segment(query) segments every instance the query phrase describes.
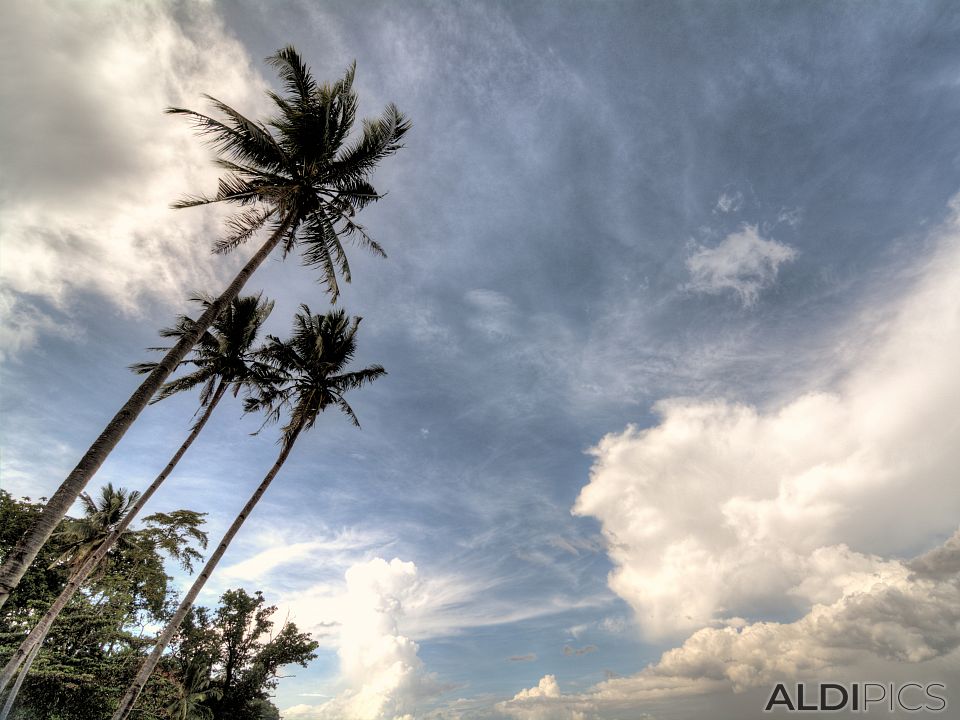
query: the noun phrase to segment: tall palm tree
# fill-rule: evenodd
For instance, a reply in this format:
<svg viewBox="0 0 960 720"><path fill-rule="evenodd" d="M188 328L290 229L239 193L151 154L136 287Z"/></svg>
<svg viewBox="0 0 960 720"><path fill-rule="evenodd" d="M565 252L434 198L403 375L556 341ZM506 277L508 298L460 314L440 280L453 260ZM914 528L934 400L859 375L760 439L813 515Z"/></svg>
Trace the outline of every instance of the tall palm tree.
<svg viewBox="0 0 960 720"><path fill-rule="evenodd" d="M119 704L112 720L125 720L163 653L232 540L282 467L300 434L314 425L320 413L332 405L340 408L358 428L358 419L344 397L348 390L361 387L386 373L378 364L356 371L345 371L355 353L355 337L361 318L349 319L342 310L332 310L323 315L313 315L305 304L294 318L294 331L290 340L286 342L270 336L261 355L265 364L270 367L273 382L261 384L246 404L248 410L266 412L266 422L278 421L284 408L289 409L289 419L282 429L279 454L276 461L234 521L185 596Z"/></svg>
<svg viewBox="0 0 960 720"><path fill-rule="evenodd" d="M80 493L153 396L218 315L234 299L257 268L280 245L284 256L301 245L303 264L319 269L333 302L339 294L337 275L349 283L352 276L342 240L351 240L384 257L384 251L355 220L356 213L381 197L368 181L380 161L398 151L411 123L390 103L378 118L365 121L357 138L350 140L357 112L357 97L352 88L355 66L350 67L342 79L332 84L318 84L296 50L290 45L267 59L277 70L286 93L268 92L278 112L264 123L254 122L219 100L207 96L220 118L181 108L169 108L167 112L186 116L218 152L217 164L226 171L214 196L193 196L175 204L176 208L227 202L245 208L228 221L228 234L214 244L215 252L226 253L240 246L266 227L267 239L226 288L157 364L89 448L80 461L49 500L41 515L0 566L0 608Z"/></svg>
<svg viewBox="0 0 960 720"><path fill-rule="evenodd" d="M74 539L78 549L84 548L83 556L77 556L72 545L67 551L75 556L74 569L64 589L6 664L0 674L0 693L7 686L22 661L28 669L31 648L41 645L54 622L89 576L103 561L115 543L122 541L130 524L171 473L202 430L225 393L232 388L235 397L244 384L255 382L256 365L251 356L259 330L273 309L273 303L258 296L243 296L234 299L201 336L189 357L181 362L180 366L193 366L194 370L162 386L153 403L178 393L201 386L200 416L186 439L144 493L133 493L121 510L117 496L111 496L110 503L95 516L100 519L115 518L110 531L99 538L92 520L70 522L61 535ZM160 331L162 337L179 338L192 330L196 321L182 315L174 326ZM154 363L140 363L133 366L134 371L143 373L152 371ZM97 508L86 494L82 493L88 512ZM207 297L193 298L206 308L213 302ZM93 534L88 540L83 533ZM93 538L98 538L96 545L91 543ZM150 348L163 351L167 348Z"/></svg>

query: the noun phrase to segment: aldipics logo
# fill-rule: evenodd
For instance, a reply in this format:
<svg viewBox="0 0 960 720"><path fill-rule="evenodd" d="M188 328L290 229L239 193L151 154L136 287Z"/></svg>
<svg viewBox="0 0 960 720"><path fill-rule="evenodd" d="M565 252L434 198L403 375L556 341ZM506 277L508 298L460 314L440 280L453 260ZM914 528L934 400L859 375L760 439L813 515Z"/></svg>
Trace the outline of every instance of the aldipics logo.
<svg viewBox="0 0 960 720"><path fill-rule="evenodd" d="M784 683L778 683L774 688L764 709L765 713L777 710L792 712L818 711L893 712L903 711L940 713L948 707L944 696L946 688L942 683L925 683L909 682L901 684L889 683L864 682L844 684L838 683L797 684L793 693Z"/></svg>

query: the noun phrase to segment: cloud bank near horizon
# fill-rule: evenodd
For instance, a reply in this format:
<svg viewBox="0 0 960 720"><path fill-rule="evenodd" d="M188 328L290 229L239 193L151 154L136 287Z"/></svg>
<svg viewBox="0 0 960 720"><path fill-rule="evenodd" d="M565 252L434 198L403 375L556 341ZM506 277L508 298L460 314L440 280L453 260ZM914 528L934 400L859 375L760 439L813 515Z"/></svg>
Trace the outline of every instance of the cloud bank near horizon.
<svg viewBox="0 0 960 720"><path fill-rule="evenodd" d="M518 720L582 720L608 717L671 700L683 700L709 694L741 693L752 688L768 688L780 680L824 679L825 671L833 678L888 677L902 679L905 664L926 663L910 673L911 680L921 677L942 678L960 663L960 529L945 544L909 562L874 561L878 569L870 579L848 579L840 598L830 604L817 604L804 616L793 623L730 621L723 627L703 628L636 675L608 680L580 693L563 693L552 675L543 677L538 686L520 691L513 698L497 705L499 711ZM744 708L744 717L757 715L760 707Z"/></svg>

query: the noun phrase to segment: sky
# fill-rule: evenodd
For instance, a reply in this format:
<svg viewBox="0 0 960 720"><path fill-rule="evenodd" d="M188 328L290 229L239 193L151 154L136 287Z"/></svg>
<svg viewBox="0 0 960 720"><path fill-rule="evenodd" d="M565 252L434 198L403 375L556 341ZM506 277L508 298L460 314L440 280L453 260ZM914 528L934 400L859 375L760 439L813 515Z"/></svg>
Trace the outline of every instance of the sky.
<svg viewBox="0 0 960 720"><path fill-rule="evenodd" d="M531 720L757 718L776 682L941 682L960 704L960 444L960 8L949 2L296 2L91 2L3 0L0 102L0 484L15 495L49 495L139 381L129 370L197 290L220 290L253 248L223 258L209 253L225 216L214 209L170 210L170 201L216 187L210 151L165 106L204 109L205 92L258 119L277 80L262 58L294 44L320 79L336 80L355 59L362 116L373 116L392 101L414 122L402 151L382 164L373 184L388 195L360 218L390 256L384 260L352 247L353 280L341 305L362 318L357 364L382 363L390 374L350 398L363 429L330 412L300 440L273 486L241 531L199 600L211 606L226 588L257 590L321 643L318 660L286 671L273 700L289 720ZM276 431L225 402L151 506L206 511L211 538L221 534L276 457ZM198 398L179 395L146 410L91 483L144 488L187 434ZM274 256L244 289L276 300L266 331L283 337L300 302L322 311L330 304L313 270Z"/></svg>

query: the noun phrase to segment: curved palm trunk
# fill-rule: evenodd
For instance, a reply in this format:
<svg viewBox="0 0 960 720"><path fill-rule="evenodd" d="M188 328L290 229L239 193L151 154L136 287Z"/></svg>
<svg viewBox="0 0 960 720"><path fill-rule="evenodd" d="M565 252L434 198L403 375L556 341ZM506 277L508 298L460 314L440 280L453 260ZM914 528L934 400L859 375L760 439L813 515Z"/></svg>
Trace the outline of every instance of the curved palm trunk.
<svg viewBox="0 0 960 720"><path fill-rule="evenodd" d="M0 608L4 604L41 548L95 473L167 378L221 312L237 295L254 272L270 254L290 226L293 218L286 218L251 259L247 262L224 292L213 302L194 324L192 330L181 338L167 353L109 423L47 503L40 515L24 536L6 557L0 571Z"/></svg>
<svg viewBox="0 0 960 720"><path fill-rule="evenodd" d="M197 421L187 438L160 473L97 549L91 553L70 578L58 597L6 664L0 674L0 693L8 685L20 664L31 652L31 648L41 646L51 626L84 582L116 543L149 500L173 470L204 427L219 402L227 390L227 384L221 380L202 415ZM28 659L25 663L28 668L31 661ZM16 695L16 688L10 694Z"/></svg>
<svg viewBox="0 0 960 720"><path fill-rule="evenodd" d="M213 572L232 540L263 495L283 465L302 429L301 425L292 429L290 436L284 443L276 461L261 483L237 516L218 546L180 604L176 612L157 640L155 646L120 702L111 720L126 720L166 648L179 628L201 590Z"/></svg>
<svg viewBox="0 0 960 720"><path fill-rule="evenodd" d="M36 656L40 649L41 645L39 642L31 651L18 676L3 706L0 710L0 720L7 720L12 710L22 685Z"/></svg>

